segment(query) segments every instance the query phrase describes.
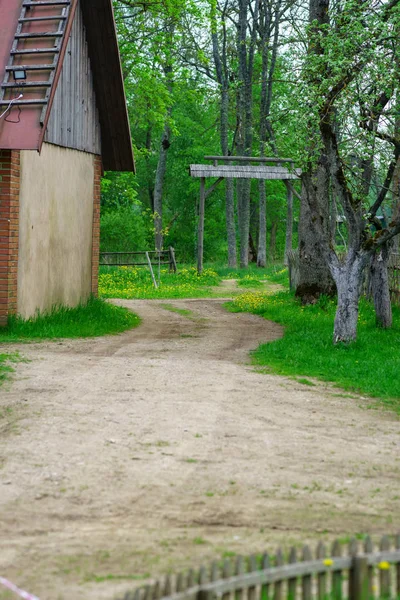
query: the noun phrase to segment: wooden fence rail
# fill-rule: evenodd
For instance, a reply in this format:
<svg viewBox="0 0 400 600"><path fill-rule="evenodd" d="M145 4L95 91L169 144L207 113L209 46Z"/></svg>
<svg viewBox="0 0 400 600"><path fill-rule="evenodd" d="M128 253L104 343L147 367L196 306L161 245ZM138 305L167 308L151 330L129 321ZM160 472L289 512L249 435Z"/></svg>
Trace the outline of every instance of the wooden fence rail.
<svg viewBox="0 0 400 600"><path fill-rule="evenodd" d="M288 553L286 564L280 548L274 557L270 557L267 553L261 556L239 557L235 559L226 559L222 565L216 562L212 563L209 568L201 567L199 571L188 571L127 593L121 600L297 600L344 600L364 600L400 598L400 534L393 545L389 537L384 535L376 552L368 536L362 546L354 539L349 543L346 555L342 555L342 546L337 540L332 546L329 555L325 544L319 543L314 559L308 546L304 547L299 561L295 547Z"/></svg>
<svg viewBox="0 0 400 600"><path fill-rule="evenodd" d="M175 252L174 248L172 247L160 252L156 251L137 251L133 252L129 251L125 252L100 252L100 266L129 266L133 267L138 266L148 266L147 256L149 256L153 266L164 265L169 265L170 271L176 272L177 268Z"/></svg>

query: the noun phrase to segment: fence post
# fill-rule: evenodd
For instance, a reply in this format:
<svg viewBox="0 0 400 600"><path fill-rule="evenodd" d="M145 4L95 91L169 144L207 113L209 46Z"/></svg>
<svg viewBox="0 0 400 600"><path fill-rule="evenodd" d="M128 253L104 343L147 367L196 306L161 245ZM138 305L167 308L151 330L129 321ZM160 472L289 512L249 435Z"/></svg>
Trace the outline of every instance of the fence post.
<svg viewBox="0 0 400 600"><path fill-rule="evenodd" d="M390 570L380 568L380 598L390 598L391 594L391 585ZM390 550L390 541L388 537L384 536L381 541L380 546L380 550L383 552Z"/></svg>
<svg viewBox="0 0 400 600"><path fill-rule="evenodd" d="M353 593L349 596L350 600L368 600L369 591L368 572L368 562L366 556L355 555L352 560L351 577L351 591Z"/></svg>
<svg viewBox="0 0 400 600"><path fill-rule="evenodd" d="M158 287L154 274L150 257L148 252L145 253L145 254L150 271L153 282L155 289L159 288Z"/></svg>
<svg viewBox="0 0 400 600"><path fill-rule="evenodd" d="M399 561L396 565L396 584L397 594L400 598L400 563ZM400 535L399 533L396 537L396 543L395 545L397 550L400 550Z"/></svg>
<svg viewBox="0 0 400 600"><path fill-rule="evenodd" d="M175 255L175 251L173 247L171 246L169 247L170 263L170 271L173 271L175 274L177 270L176 258Z"/></svg>

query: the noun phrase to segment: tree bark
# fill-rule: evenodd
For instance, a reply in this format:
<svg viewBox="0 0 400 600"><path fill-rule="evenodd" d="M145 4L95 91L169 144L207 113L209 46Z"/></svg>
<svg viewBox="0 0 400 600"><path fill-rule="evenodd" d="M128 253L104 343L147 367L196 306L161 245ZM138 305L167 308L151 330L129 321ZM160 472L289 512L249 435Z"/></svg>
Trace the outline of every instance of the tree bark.
<svg viewBox="0 0 400 600"><path fill-rule="evenodd" d="M385 244L373 255L370 270L370 282L371 290L376 316L376 322L379 327L386 328L390 328L393 322L389 283L388 266L391 249L391 244Z"/></svg>
<svg viewBox="0 0 400 600"><path fill-rule="evenodd" d="M360 292L360 282L363 270L368 259L368 255L349 253L344 263L340 263L336 256L332 257L331 264L332 271L337 288L338 297L338 301L334 324L333 340L334 344L344 343L348 344L356 340Z"/></svg>
<svg viewBox="0 0 400 600"><path fill-rule="evenodd" d="M284 263L287 267L288 263L288 253L292 250L293 228L293 189L290 185L287 188L287 208L286 231L285 250L284 259Z"/></svg>
<svg viewBox="0 0 400 600"><path fill-rule="evenodd" d="M165 126L161 141L161 145L158 163L157 166L154 191L154 217L155 239L155 248L157 251L161 251L163 247L163 232L162 221L163 205L162 201L163 195L163 189L167 163L167 154L170 143L171 130L168 124Z"/></svg>
<svg viewBox="0 0 400 600"><path fill-rule="evenodd" d="M270 250L269 248L270 255L273 260L276 258L276 245L277 237L278 225L279 221L274 221L272 224L271 230L270 241Z"/></svg>
<svg viewBox="0 0 400 600"><path fill-rule="evenodd" d="M302 188L299 227L299 282L296 292L296 296L300 297L304 304L315 303L321 294L332 296L336 291L335 286L328 263L327 249L329 248L329 239L330 235L328 197L329 177L324 164L320 164L315 172L304 172L302 178Z"/></svg>
<svg viewBox="0 0 400 600"><path fill-rule="evenodd" d="M258 241L257 264L258 267L266 267L267 262L266 249L266 239L267 235L266 218L266 184L264 180L260 180L259 185L259 237Z"/></svg>
<svg viewBox="0 0 400 600"><path fill-rule="evenodd" d="M239 68L238 73L239 84L237 109L238 131L238 140L237 149L239 155L250 156L252 151L253 129L253 83L254 61L260 0L255 0L251 21L252 26L249 44L247 34L248 26L249 0L238 0L239 10L239 16L237 26L237 44ZM237 183L240 249L240 266L245 269L248 265L250 222L250 201L251 181L245 179Z"/></svg>
<svg viewBox="0 0 400 600"><path fill-rule="evenodd" d="M220 87L220 100L221 104L220 111L220 134L222 155L226 156L229 155L229 76L226 49L226 41L227 34L224 19L223 21L223 34L222 53L219 47L217 29L217 17L214 9L211 16L213 55L217 79ZM236 245L235 209L234 204L234 184L232 179L225 179L225 186L226 214L226 222L228 253L228 265L233 268L237 267Z"/></svg>

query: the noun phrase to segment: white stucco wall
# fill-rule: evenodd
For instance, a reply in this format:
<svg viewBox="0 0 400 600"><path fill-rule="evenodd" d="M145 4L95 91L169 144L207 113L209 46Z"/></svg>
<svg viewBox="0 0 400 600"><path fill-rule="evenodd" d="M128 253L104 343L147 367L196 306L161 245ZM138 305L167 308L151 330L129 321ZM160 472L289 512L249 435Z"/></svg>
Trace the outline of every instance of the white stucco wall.
<svg viewBox="0 0 400 600"><path fill-rule="evenodd" d="M91 290L91 266L94 177L94 156L80 151L67 149L50 144L44 144L40 155L34 151L21 151L20 209L18 279L17 309L19 314L25 318L32 316L37 310L44 311L58 304L73 306L89 297Z"/></svg>

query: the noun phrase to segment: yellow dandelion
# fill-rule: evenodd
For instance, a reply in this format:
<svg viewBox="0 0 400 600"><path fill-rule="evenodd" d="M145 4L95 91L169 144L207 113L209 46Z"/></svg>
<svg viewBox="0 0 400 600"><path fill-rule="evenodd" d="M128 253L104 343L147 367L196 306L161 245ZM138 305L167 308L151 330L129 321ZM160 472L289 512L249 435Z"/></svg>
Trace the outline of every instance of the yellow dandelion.
<svg viewBox="0 0 400 600"><path fill-rule="evenodd" d="M378 565L378 568L381 570L388 570L390 569L390 565L389 562L385 561L381 561Z"/></svg>
<svg viewBox="0 0 400 600"><path fill-rule="evenodd" d="M333 566L334 562L333 559L329 558L325 558L323 562L324 566L330 567Z"/></svg>

